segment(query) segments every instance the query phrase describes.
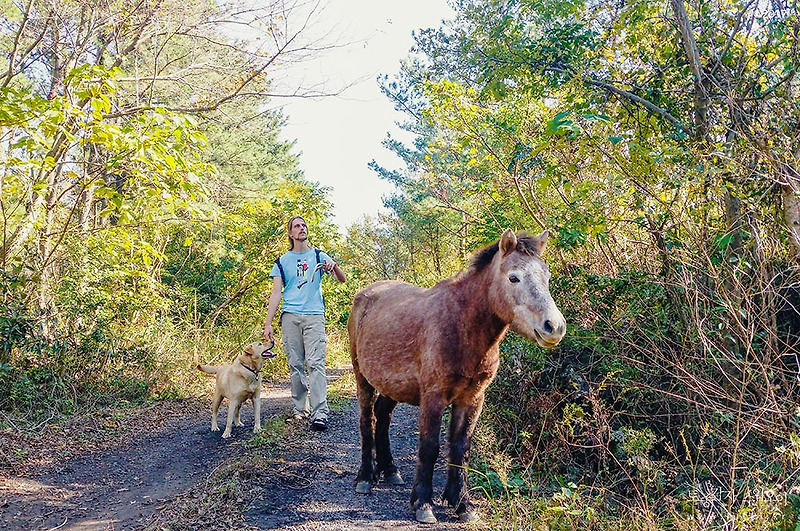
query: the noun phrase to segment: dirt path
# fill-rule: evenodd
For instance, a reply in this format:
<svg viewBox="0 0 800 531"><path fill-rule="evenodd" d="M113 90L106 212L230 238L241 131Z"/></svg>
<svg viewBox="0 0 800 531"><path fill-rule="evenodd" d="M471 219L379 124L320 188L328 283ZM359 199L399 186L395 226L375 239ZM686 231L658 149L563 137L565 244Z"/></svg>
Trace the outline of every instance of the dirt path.
<svg viewBox="0 0 800 531"><path fill-rule="evenodd" d="M420 529L469 529L455 520L452 510L438 505L435 512L440 524L425 527L414 522L409 508L410 484L413 477L417 438L417 408L400 404L393 417L392 440L396 462L408 485L400 487L375 486L371 497L355 494L353 484L360 458L356 401L351 398L342 410L332 413L329 431L315 434L303 426L277 424L284 432L276 444L252 435L252 408L243 409L244 428L235 429L231 439L224 440L211 431L207 401L161 402L159 408L142 408L140 415L162 415L159 429L138 428L107 448L61 459L56 456L43 467L8 470L0 468L0 530L122 531L137 530L242 529L343 530L391 529L402 531ZM262 422L282 423L292 409L287 385L264 385L262 397ZM441 492L445 478L441 457L435 476L435 492ZM125 419L137 425L147 426L147 419Z"/></svg>

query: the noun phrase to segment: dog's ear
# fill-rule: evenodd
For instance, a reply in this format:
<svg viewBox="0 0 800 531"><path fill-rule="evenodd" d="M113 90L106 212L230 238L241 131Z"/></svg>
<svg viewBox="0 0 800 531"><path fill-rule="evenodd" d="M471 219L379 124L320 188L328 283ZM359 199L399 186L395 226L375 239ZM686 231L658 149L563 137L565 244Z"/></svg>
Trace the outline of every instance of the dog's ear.
<svg viewBox="0 0 800 531"><path fill-rule="evenodd" d="M253 354L254 356L254 351L252 345L248 345L244 350L244 353L252 356Z"/></svg>

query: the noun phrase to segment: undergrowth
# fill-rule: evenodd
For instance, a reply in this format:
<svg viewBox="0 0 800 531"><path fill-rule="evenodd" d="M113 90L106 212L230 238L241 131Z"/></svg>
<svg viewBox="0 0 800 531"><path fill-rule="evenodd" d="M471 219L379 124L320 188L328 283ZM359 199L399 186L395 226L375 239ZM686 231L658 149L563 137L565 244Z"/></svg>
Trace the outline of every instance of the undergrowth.
<svg viewBox="0 0 800 531"><path fill-rule="evenodd" d="M716 302L704 299L709 294L686 287L697 315L707 315L706 320L683 319L671 311L676 294L637 276L610 278L582 274L564 280L557 288L566 302L562 308L572 328L561 346L546 352L512 333L501 345L502 359L499 375L489 390L485 410L473 442L472 483L490 501L492 529L603 530L607 529L703 531L800 531L800 406L794 358L780 355L781 348L797 342L781 319L797 319L790 314L776 312L780 319L766 320L757 300L735 299L739 313L753 316L752 328L763 327L763 333L751 334L748 328L736 329L721 316L733 314L733 300L722 297L717 285Z"/></svg>

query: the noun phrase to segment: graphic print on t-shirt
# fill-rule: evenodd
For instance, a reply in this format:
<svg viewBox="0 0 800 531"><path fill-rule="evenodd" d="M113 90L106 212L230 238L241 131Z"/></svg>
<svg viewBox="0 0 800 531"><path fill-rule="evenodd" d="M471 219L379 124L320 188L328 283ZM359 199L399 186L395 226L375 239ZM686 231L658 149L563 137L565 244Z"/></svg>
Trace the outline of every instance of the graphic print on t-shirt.
<svg viewBox="0 0 800 531"><path fill-rule="evenodd" d="M296 275L298 279L297 288L299 289L303 286L308 282L307 277L308 265L306 259L297 259Z"/></svg>

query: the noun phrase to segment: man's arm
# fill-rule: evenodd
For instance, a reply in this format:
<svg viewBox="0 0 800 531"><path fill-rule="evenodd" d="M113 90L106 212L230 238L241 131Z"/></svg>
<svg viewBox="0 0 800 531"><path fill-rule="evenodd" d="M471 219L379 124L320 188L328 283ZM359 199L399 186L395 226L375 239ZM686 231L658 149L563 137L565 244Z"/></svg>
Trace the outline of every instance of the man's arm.
<svg viewBox="0 0 800 531"><path fill-rule="evenodd" d="M323 264L323 270L331 274L338 281L343 283L347 280L344 273L334 261L325 260Z"/></svg>
<svg viewBox="0 0 800 531"><path fill-rule="evenodd" d="M266 322L264 328L264 338L267 340L274 340L274 332L272 323L276 313L282 297L283 282L280 276L273 277L273 284L272 291L269 298L267 316Z"/></svg>

